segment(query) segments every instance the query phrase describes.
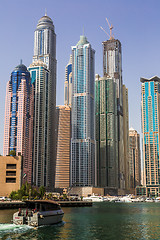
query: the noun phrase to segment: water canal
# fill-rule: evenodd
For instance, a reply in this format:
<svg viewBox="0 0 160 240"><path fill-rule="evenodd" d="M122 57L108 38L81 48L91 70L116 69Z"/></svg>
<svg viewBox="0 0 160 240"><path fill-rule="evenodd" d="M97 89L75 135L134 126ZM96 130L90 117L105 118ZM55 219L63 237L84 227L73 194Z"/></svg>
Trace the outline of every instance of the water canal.
<svg viewBox="0 0 160 240"><path fill-rule="evenodd" d="M57 225L41 227L36 229L26 226L15 226L11 224L12 216L15 210L0 210L0 239L2 240L7 239L5 240L19 239L24 240L28 239L39 240L65 239L70 240L70 239L77 240L105 240L112 239L119 240L148 239L160 239L160 203L111 203L103 202L101 203L94 203L92 207L87 207L63 208L65 214L62 223Z"/></svg>

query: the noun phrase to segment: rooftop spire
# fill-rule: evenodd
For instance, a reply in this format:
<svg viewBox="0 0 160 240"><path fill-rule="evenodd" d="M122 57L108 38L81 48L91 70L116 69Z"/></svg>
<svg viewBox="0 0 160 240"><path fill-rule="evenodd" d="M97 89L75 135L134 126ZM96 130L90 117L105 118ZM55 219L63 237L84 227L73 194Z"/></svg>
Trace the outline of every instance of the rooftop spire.
<svg viewBox="0 0 160 240"><path fill-rule="evenodd" d="M22 66L22 60L21 58L20 63Z"/></svg>
<svg viewBox="0 0 160 240"><path fill-rule="evenodd" d="M47 16L47 9L45 7L45 16Z"/></svg>

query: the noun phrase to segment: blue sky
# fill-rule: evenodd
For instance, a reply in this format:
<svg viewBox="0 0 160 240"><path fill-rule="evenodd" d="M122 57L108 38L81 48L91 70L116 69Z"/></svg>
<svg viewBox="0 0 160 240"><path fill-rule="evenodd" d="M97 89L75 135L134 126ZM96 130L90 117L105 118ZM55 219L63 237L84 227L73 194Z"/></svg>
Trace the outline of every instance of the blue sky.
<svg viewBox="0 0 160 240"><path fill-rule="evenodd" d="M14 67L18 65L21 59L23 59L23 63L28 67L32 61L34 42L34 33L38 20L44 15L46 7L48 16L52 18L57 36L57 105L64 104L64 91L65 67L68 62L71 51L71 46L74 46L79 40L79 38L83 31L83 26L86 37L96 51L96 57L95 72L102 75L102 42L108 38L100 28L101 25L108 33L109 31L105 18L107 17L114 27L113 31L115 38L120 40L122 44L122 57L123 79L124 84L128 87L129 97L129 120L131 126L141 133L141 109L140 105L141 101L141 90L140 77L150 78L154 75L160 76L160 16L159 12L160 6L160 0L154 0L83 0L79 1L75 0L24 0L0 0L0 28L1 32L0 43L0 87L1 91L0 98L0 153L3 153L4 112L5 104L6 84Z"/></svg>

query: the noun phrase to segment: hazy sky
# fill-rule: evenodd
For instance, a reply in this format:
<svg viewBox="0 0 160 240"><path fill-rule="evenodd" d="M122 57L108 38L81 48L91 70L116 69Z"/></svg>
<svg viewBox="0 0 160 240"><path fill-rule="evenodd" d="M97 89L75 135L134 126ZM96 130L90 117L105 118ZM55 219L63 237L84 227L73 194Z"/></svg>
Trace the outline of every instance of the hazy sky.
<svg viewBox="0 0 160 240"><path fill-rule="evenodd" d="M150 78L154 75L160 76L160 0L80 0L28 0L0 0L0 68L0 88L1 92L0 97L0 153L3 153L4 112L5 105L6 85L15 66L19 64L21 59L23 59L23 63L28 67L32 61L34 42L34 32L39 19L45 14L45 7L47 10L47 15L52 18L57 36L57 105L64 104L64 89L65 67L68 62L71 51L71 47L77 43L84 27L84 31L87 38L96 52L96 56L95 72L102 75L102 41L107 40L107 35L99 28L100 24L109 33L108 25L105 19L107 17L109 21L114 27L113 31L115 38L120 40L122 44L122 58L123 80L124 84L128 87L129 97L129 121L131 126L139 132L141 131L141 109L140 105L141 99L141 90L140 77Z"/></svg>

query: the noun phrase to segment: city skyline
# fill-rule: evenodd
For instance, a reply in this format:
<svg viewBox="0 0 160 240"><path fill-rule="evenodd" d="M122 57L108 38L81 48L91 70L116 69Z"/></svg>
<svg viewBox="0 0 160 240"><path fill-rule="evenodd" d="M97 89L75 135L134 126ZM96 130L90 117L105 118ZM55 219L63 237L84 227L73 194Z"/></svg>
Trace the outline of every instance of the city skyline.
<svg viewBox="0 0 160 240"><path fill-rule="evenodd" d="M82 9L82 4L73 2L68 8L64 0L63 9L61 8L62 4L39 1L41 8L37 9L36 3L32 3L32 10L29 3L25 5L26 11L22 11L24 8L24 3L19 4L18 9L16 2L13 4L10 0L10 4L2 3L2 7L3 11L0 17L1 21L5 19L5 23L1 30L4 33L1 40L1 66L2 70L1 75L1 85L2 93L0 97L1 105L1 109L0 119L1 123L0 132L1 139L0 144L0 153L3 154L4 115L5 101L6 84L9 79L10 72L19 63L19 59L23 58L23 63L28 67L31 62L33 54L33 32L39 18L44 15L44 8L48 9L47 13L53 20L58 38L57 45L58 72L57 77L57 105L64 103L63 83L65 78L65 67L68 62L68 58L71 52L71 46L77 42L82 31L83 25L85 29L85 34L96 51L96 73L102 74L102 68L101 64L102 54L102 47L101 42L109 38L100 30L99 25L102 25L107 32L109 31L105 17L107 17L114 27L113 32L116 39L120 39L123 47L123 59L122 63L123 69L123 80L129 92L129 110L130 114L129 119L130 122L129 127L133 126L138 132L141 132L140 107L140 89L139 76L149 77L156 75L160 75L160 71L158 67L160 60L158 56L157 49L159 36L158 27L158 11L160 4L158 1L154 1L154 4L149 1L145 1L145 4L137 2L129 3L126 1L117 2L119 1L102 1L100 6L94 1L88 1L84 10L83 19L79 14L76 18L74 11L72 17L67 14L66 10L72 7L74 9L78 8ZM88 10L92 2L92 14L95 14L94 20L88 13L87 8ZM16 16L13 11L16 9L20 13ZM24 33L18 30L24 26ZM99 14L96 15L97 7L99 8ZM12 45L10 40L10 36L12 36ZM74 15L75 23L72 20ZM68 28L64 27L67 25L71 27ZM154 64L152 63L154 59ZM141 15L142 10L143 14Z"/></svg>

